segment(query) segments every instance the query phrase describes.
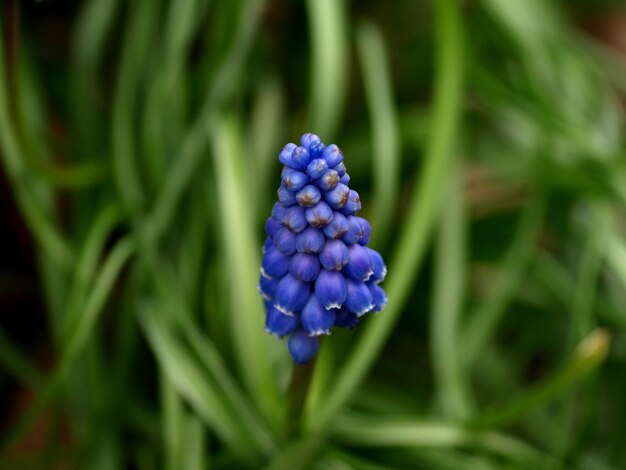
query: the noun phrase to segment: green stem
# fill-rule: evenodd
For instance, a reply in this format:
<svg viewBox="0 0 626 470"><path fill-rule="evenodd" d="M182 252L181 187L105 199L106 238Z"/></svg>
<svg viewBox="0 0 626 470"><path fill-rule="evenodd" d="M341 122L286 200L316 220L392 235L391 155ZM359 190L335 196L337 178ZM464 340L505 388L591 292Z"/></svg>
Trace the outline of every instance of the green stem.
<svg viewBox="0 0 626 470"><path fill-rule="evenodd" d="M288 404L287 419L288 419L287 428L289 437L293 437L297 436L302 428L303 412L313 373L315 369L315 358L307 363L302 365L294 365L293 372L288 392L287 400Z"/></svg>

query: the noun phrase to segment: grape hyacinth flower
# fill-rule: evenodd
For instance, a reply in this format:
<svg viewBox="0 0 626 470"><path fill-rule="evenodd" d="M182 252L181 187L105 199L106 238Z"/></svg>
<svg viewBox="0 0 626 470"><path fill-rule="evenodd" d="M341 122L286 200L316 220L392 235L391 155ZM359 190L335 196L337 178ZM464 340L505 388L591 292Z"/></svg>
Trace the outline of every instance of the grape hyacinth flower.
<svg viewBox="0 0 626 470"><path fill-rule="evenodd" d="M367 246L370 236L370 224L356 214L362 208L358 193L347 186L350 180L340 148L333 144L326 147L317 135L307 133L302 136L300 146L289 142L279 153L279 160L284 164L280 186L277 192L278 199L265 225L267 236L264 246L259 289L264 300L266 315L266 332L281 338L289 335L288 349L295 363L301 364L309 361L319 350L319 336L330 334L332 327L354 328L359 322L361 317L369 312L380 312L388 301L380 284L386 275L386 267L380 254Z"/></svg>

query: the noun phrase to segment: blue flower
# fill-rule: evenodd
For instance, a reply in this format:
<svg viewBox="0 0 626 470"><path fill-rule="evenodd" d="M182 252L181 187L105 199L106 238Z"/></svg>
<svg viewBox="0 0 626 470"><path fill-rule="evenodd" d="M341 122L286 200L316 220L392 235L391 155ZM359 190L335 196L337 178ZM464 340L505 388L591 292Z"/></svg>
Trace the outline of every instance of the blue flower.
<svg viewBox="0 0 626 470"><path fill-rule="evenodd" d="M264 300L266 313L266 331L280 338L289 335L288 349L295 363L305 363L317 354L319 347L318 335L330 334L333 327L354 328L368 311L382 311L387 301L385 293L379 283L385 279L386 268L381 255L367 246L372 228L366 219L356 216L362 206L357 192L349 188L350 177L347 172L342 151L334 144L326 146L317 135L308 133L303 135L299 146L293 143L288 144L279 152L279 159L283 164L277 202L265 224L267 238L264 244L261 271L258 288Z"/></svg>

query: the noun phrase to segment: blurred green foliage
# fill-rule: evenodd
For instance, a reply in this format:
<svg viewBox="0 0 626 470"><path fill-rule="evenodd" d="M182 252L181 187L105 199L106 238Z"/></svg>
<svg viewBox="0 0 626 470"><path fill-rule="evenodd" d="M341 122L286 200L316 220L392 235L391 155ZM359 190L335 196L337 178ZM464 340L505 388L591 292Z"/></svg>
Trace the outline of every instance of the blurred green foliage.
<svg viewBox="0 0 626 470"><path fill-rule="evenodd" d="M18 1L5 2L0 63L0 141L3 169L17 207L34 241L36 269L47 320L47 343L54 354L54 366L45 372L37 355L0 330L2 386L34 391L34 398L4 429L0 458L6 468L259 468L583 468L626 468L626 349L625 126L626 64L617 52L583 31L587 21L621 17L621 35L626 29L626 10L616 2L525 0L438 1L354 2L343 0L150 1L89 0L54 17L71 35L68 48L43 41L51 32L40 19L59 6L50 1L26 6L20 19ZM388 308L353 332L340 332L324 340L299 422L287 414L292 367L283 344L263 332L262 302L256 290L263 222L269 212L279 174L278 149L304 132L313 132L342 146L352 178L373 227L373 242L388 261ZM40 449L18 450L44 414L52 423Z"/></svg>

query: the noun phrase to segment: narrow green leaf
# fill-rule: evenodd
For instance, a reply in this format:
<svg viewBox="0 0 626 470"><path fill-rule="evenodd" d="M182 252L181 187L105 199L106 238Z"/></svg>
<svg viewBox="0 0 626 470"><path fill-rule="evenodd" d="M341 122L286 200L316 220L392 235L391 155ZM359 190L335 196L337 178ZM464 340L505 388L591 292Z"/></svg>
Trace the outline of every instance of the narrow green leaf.
<svg viewBox="0 0 626 470"><path fill-rule="evenodd" d="M372 200L374 205L370 219L372 224L372 245L377 246L386 240L396 205L399 179L400 138L398 119L396 114L391 72L383 37L378 27L371 23L363 22L357 30L357 46L364 82L372 131L373 162L372 171L374 192Z"/></svg>
<svg viewBox="0 0 626 470"><path fill-rule="evenodd" d="M346 0L306 0L308 15L312 49L310 71L311 82L309 131L320 135L323 140L328 140L333 138L342 117L345 99L349 65L348 50L346 7Z"/></svg>
<svg viewBox="0 0 626 470"><path fill-rule="evenodd" d="M225 246L226 267L229 280L231 303L230 324L235 354L243 381L250 395L257 401L267 417L275 419L281 414L281 408L276 373L270 360L282 350L282 345L264 332L264 319L261 300L256 288L260 263L260 247L255 244L252 215L249 211L248 185L243 170L241 150L241 136L233 120L222 121L217 127L212 138L214 146L212 154L214 160L220 213L220 220L218 224L222 232L222 239Z"/></svg>

